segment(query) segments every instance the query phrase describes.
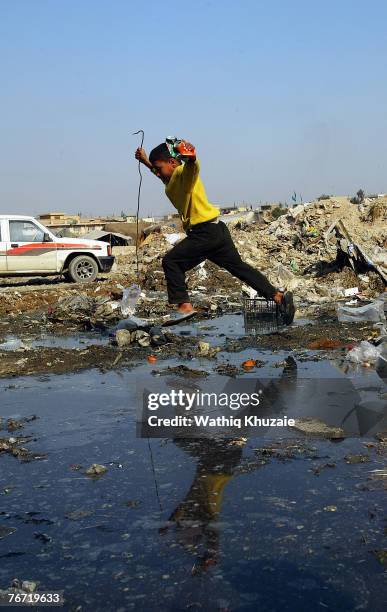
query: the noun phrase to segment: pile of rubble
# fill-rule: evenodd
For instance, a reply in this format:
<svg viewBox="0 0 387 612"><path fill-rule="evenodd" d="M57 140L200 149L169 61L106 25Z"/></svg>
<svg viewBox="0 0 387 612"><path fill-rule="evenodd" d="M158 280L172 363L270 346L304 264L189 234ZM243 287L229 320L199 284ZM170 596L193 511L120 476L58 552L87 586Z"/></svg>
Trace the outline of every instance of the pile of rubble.
<svg viewBox="0 0 387 612"><path fill-rule="evenodd" d="M83 324L85 328L104 327L108 324L120 320L119 302L111 299L110 296L102 296L94 297L82 294L61 297L55 306L50 306L47 313L48 320L52 322L66 323Z"/></svg>
<svg viewBox="0 0 387 612"><path fill-rule="evenodd" d="M294 291L298 313L304 316L314 315L316 309L327 310L334 308L338 300L346 300L348 295L361 294L361 299L373 299L384 291L387 279L387 244L386 221L387 200L366 200L360 204L352 204L348 198L335 197L301 205L288 209L276 220L269 211L257 216L252 214L225 220L243 260L266 275L276 287ZM154 319L159 324L167 305L166 285L162 263L163 255L186 235L171 226L160 226L145 237L137 249L139 277L137 277L136 247L127 247L117 254L117 269L101 282L82 285L65 284L59 280L33 279L24 285L17 283L11 292L14 282L10 278L0 292L1 331L5 334L9 329L24 332L26 328L66 329L110 329L123 318L120 307L124 287L138 283L142 290L137 311L138 316ZM253 297L251 290L230 274L208 260L187 273L187 284L196 307L203 313L217 314L241 307L241 293ZM143 335L129 340L141 346L154 344L151 339Z"/></svg>
<svg viewBox="0 0 387 612"><path fill-rule="evenodd" d="M375 215L375 203L367 200L361 205L352 204L348 198L330 198L300 205L288 210L276 220L265 217L263 221L241 220L229 224L230 231L244 261L266 274L275 286L294 290L300 300L312 303L324 303L345 295L345 289L356 287L369 298L383 292L387 276L387 235L385 231L387 206L385 202L378 202L378 211ZM153 291L166 289L162 265L162 256L173 246L163 228L161 233L150 235L139 249L139 265L143 288ZM193 290L226 294L241 288L241 283L226 272L210 262L205 262L187 274L188 286ZM362 256L358 266L350 255L358 249Z"/></svg>

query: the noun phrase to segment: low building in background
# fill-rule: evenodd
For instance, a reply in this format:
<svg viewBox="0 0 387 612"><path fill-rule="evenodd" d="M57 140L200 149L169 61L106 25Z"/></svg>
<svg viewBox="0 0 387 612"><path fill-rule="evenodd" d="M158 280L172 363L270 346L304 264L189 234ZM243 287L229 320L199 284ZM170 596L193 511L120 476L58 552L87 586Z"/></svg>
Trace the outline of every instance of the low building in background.
<svg viewBox="0 0 387 612"><path fill-rule="evenodd" d="M79 215L68 215L62 212L50 212L44 213L39 215L38 218L44 225L49 226L55 224L67 224L65 225L77 223L81 220Z"/></svg>

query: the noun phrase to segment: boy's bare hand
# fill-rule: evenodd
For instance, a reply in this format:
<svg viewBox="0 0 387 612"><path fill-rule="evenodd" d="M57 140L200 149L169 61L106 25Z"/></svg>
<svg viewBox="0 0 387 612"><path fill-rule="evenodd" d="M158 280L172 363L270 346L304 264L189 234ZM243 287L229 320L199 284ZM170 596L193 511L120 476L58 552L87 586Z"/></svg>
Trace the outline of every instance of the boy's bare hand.
<svg viewBox="0 0 387 612"><path fill-rule="evenodd" d="M149 162L148 157L145 151L145 149L138 147L135 153L135 158L142 163L148 165Z"/></svg>

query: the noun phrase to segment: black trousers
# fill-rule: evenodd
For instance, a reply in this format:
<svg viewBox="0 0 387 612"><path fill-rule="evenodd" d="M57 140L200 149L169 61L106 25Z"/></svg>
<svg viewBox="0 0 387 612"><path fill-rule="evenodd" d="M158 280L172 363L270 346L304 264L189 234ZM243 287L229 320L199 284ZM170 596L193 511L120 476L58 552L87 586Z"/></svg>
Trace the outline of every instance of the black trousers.
<svg viewBox="0 0 387 612"><path fill-rule="evenodd" d="M166 279L169 303L176 304L190 301L185 280L185 273L207 259L228 271L233 275L254 289L262 296L269 299L273 297L277 290L262 273L243 261L233 241L226 224L221 221L217 223L206 222L194 225L187 233L187 237L170 250L163 258L162 263Z"/></svg>

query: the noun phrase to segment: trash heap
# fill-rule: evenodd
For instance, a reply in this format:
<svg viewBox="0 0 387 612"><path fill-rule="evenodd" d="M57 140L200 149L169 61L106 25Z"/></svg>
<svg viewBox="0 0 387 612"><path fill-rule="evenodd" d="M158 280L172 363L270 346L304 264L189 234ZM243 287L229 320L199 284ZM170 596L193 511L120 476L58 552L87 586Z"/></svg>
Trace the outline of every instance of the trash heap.
<svg viewBox="0 0 387 612"><path fill-rule="evenodd" d="M103 296L93 297L83 294L77 294L60 298L55 306L50 306L47 312L47 319L52 322L81 325L86 329L104 327L114 322L119 320L121 315L119 307L119 302L111 299L110 296Z"/></svg>
<svg viewBox="0 0 387 612"><path fill-rule="evenodd" d="M295 291L298 300L318 304L330 302L346 295L345 290L358 287L358 291L370 299L384 291L387 277L387 234L385 230L387 221L387 200L366 200L360 205L351 203L347 197L335 197L298 205L274 220L269 212L265 212L259 222L253 218L232 221L228 225L236 245L244 261L266 274L275 286ZM171 228L162 228L159 234L150 234L139 249L139 258L142 287L152 291L165 291L165 281L162 266L162 258L172 245L168 238ZM188 288L201 292L223 294L241 290L241 283L226 272L210 262L205 262L187 274ZM362 255L362 266L355 265L351 255L358 248Z"/></svg>

